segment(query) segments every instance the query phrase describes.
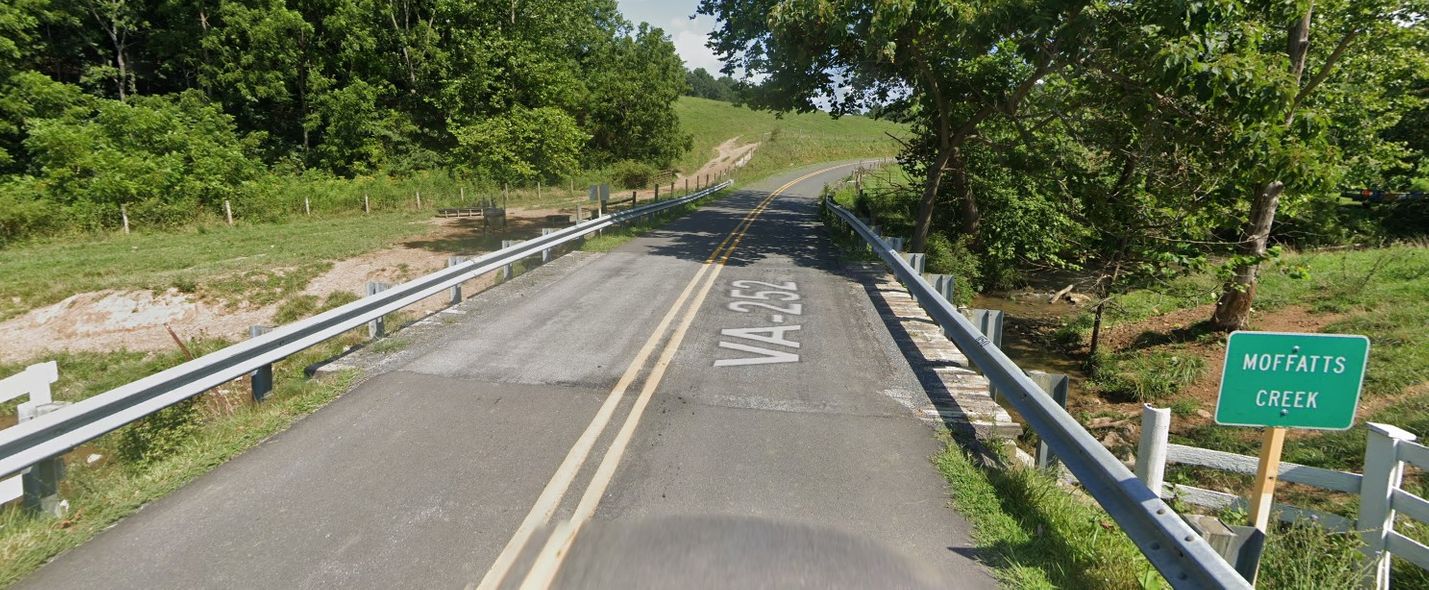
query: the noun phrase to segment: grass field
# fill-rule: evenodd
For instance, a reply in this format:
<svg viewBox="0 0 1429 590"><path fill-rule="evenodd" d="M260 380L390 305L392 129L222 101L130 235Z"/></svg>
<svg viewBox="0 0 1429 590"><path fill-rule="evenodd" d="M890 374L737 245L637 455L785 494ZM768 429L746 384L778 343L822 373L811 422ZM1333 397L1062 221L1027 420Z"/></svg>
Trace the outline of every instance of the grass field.
<svg viewBox="0 0 1429 590"><path fill-rule="evenodd" d="M0 251L0 321L78 293L108 289L149 289L161 292L170 288L222 299L239 298L258 305L280 301L303 289L307 282L329 268L332 262L382 248L431 229L418 214L397 212L367 216L355 215L280 223L209 227L203 226L179 232L95 236L85 241L46 241Z"/></svg>
<svg viewBox="0 0 1429 590"><path fill-rule="evenodd" d="M740 178L760 178L786 168L815 163L865 157L891 156L897 152L898 144L888 135L901 136L906 134L906 127L900 124L854 116L835 119L823 112L778 115L702 98L683 97L675 104L682 124L694 137L694 148L676 165L683 171L692 172L714 156L716 146L737 135L740 143L761 142L749 164L738 173Z"/></svg>

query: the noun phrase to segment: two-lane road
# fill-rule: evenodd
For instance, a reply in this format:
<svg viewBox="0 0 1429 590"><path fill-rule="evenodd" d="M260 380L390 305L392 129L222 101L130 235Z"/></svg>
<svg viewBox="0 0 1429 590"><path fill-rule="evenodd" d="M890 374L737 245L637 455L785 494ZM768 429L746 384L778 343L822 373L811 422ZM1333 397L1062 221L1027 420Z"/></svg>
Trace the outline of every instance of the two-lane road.
<svg viewBox="0 0 1429 590"><path fill-rule="evenodd" d="M972 556L966 522L947 506L947 487L927 459L940 448L932 431L891 398L922 392L860 284L844 275L817 219L814 198L825 184L847 175L853 164L802 170L750 187L605 255L568 257L462 304L466 314L431 341L416 343L396 364L278 436L60 557L24 582L36 588L353 587L773 587L984 588L995 584Z"/></svg>

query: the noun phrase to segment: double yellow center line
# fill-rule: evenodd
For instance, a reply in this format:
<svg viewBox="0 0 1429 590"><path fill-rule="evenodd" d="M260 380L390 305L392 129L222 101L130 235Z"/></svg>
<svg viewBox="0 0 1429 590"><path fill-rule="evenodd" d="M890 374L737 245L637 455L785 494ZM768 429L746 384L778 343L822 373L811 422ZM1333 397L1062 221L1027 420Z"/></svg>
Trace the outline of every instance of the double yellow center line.
<svg viewBox="0 0 1429 590"><path fill-rule="evenodd" d="M754 222L780 194L796 184L814 176L844 166L834 166L801 176L779 187L752 209L712 252L682 291L620 378L588 426L573 446L517 530L477 587L478 590L494 590L499 587L536 530L549 522L599 437L604 431L624 395L637 378L667 330L683 309L684 314L643 384L639 395L588 485L571 519L559 525L543 547L520 588L548 588L553 581L563 559L584 523L593 515L619 464L645 409L702 304L723 268Z"/></svg>

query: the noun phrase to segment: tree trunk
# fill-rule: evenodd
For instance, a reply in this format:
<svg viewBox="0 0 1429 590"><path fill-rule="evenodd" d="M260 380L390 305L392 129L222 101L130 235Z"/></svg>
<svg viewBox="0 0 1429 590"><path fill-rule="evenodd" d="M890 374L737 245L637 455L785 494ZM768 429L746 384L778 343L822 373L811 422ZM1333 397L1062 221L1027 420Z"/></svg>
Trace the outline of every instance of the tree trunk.
<svg viewBox="0 0 1429 590"><path fill-rule="evenodd" d="M116 61L119 73L118 94L120 102L124 102L128 99L126 91L128 84L127 64L124 55L124 47L120 44L116 44Z"/></svg>
<svg viewBox="0 0 1429 590"><path fill-rule="evenodd" d="M968 176L965 162L959 150L954 148L949 164L949 169L954 192L960 204L960 230L963 235L971 237L971 245L975 247L978 239L980 222L980 212Z"/></svg>
<svg viewBox="0 0 1429 590"><path fill-rule="evenodd" d="M1236 265L1232 279L1228 281L1212 315L1211 322L1215 328L1225 331L1244 329L1248 324L1256 290L1259 261L1265 254L1269 235L1277 210L1280 196L1284 189L1283 181L1273 180L1260 187L1253 202L1246 230L1237 248L1238 255L1251 257L1251 261ZM1312 0L1303 14L1287 27L1287 53L1290 60L1291 74L1298 92L1287 110L1284 123L1288 128L1293 122L1295 108L1300 98L1300 86L1308 55L1310 30L1314 4ZM1330 61L1323 67L1328 68L1334 64Z"/></svg>
<svg viewBox="0 0 1429 590"><path fill-rule="evenodd" d="M932 217L943 173L955 149L945 143L938 155L934 164L928 169L921 198L913 236L909 246L909 252L925 252L928 237L930 232Z"/></svg>
<svg viewBox="0 0 1429 590"><path fill-rule="evenodd" d="M1104 296L1095 308L1094 319L1088 353L1084 366L1093 377L1099 366L1095 361L1099 351L1099 342L1103 323L1104 311L1107 300Z"/></svg>
<svg viewBox="0 0 1429 590"><path fill-rule="evenodd" d="M1277 180L1266 184L1260 188L1253 203L1248 226L1237 249L1239 255L1252 257L1252 261L1240 264L1234 270L1234 276L1227 282L1211 319L1213 327L1226 331L1244 329L1248 324L1257 284L1259 258L1264 256L1271 227L1277 210L1279 198L1284 187L1283 183Z"/></svg>

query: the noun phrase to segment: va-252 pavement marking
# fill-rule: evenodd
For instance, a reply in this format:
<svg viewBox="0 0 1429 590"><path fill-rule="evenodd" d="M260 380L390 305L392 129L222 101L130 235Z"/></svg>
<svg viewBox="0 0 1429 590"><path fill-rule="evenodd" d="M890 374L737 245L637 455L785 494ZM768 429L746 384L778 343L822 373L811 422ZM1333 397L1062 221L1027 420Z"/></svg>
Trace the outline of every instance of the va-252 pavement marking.
<svg viewBox="0 0 1429 590"><path fill-rule="evenodd" d="M785 314L799 317L803 312L803 304L798 302L801 297L797 292L797 284L792 281L780 283L746 280L736 280L731 283L730 297L736 299L727 304L727 309L746 314L760 307L778 312L770 315L770 321L777 324L783 322ZM800 356L796 353L722 339L717 346L721 348L750 353L754 356L714 360L713 367L724 367L799 362ZM791 333L797 333L802 325L779 325L780 326L721 329L720 334L724 337L742 339L792 349L800 349L800 342L791 339ZM753 290L758 287L771 287L765 290ZM769 300L781 302L777 305Z"/></svg>

